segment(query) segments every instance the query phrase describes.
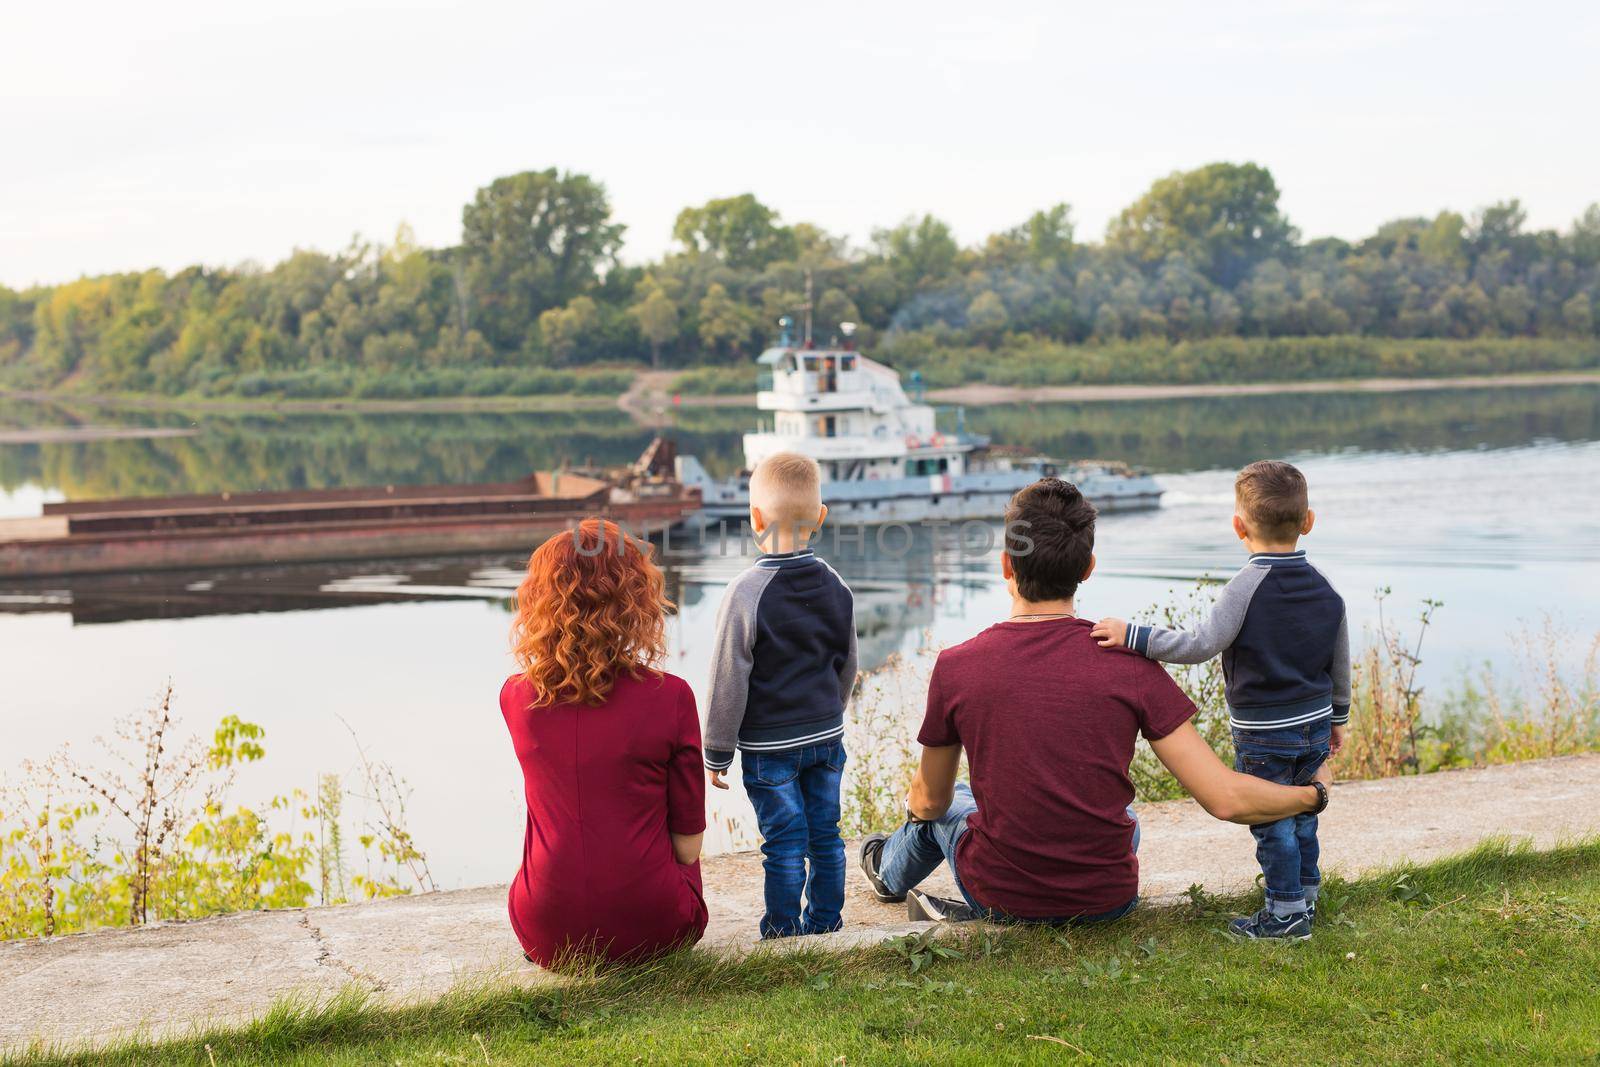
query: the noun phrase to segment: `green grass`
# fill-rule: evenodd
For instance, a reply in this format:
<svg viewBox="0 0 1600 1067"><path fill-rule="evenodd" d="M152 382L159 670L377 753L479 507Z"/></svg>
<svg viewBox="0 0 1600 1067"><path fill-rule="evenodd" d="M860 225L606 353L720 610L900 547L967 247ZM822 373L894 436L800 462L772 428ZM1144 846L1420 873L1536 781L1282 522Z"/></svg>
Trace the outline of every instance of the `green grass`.
<svg viewBox="0 0 1600 1067"><path fill-rule="evenodd" d="M1541 852L1492 844L1453 860L1371 876L1354 883L1329 882L1315 940L1299 945L1233 943L1220 932L1226 918L1247 902L1204 897L1174 908L1150 908L1112 927L1069 931L977 929L836 955L805 951L728 958L705 952L681 954L639 969L590 972L544 988L465 988L427 1006L382 1010L351 992L317 1005L285 1003L251 1026L156 1045L129 1044L72 1057L39 1049L19 1063L572 1063L706 1061L737 1063L1256 1062L1571 1062L1600 1056L1600 841Z"/></svg>

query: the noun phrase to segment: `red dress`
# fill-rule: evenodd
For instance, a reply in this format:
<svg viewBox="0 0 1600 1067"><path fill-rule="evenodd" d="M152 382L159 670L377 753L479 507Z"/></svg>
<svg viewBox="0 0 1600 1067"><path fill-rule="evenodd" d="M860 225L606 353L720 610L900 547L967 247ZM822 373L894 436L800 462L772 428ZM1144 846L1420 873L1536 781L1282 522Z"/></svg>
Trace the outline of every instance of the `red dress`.
<svg viewBox="0 0 1600 1067"><path fill-rule="evenodd" d="M707 923L699 863L680 865L675 860L668 833L695 834L705 831L703 766L699 725L693 693L681 678L668 675L619 678L604 706L561 705L533 708L534 691L523 677L511 677L502 688L500 703L524 777L527 814L523 860L509 892L510 923L529 959L543 966L572 948L596 952L610 959L639 958L700 940Z"/></svg>

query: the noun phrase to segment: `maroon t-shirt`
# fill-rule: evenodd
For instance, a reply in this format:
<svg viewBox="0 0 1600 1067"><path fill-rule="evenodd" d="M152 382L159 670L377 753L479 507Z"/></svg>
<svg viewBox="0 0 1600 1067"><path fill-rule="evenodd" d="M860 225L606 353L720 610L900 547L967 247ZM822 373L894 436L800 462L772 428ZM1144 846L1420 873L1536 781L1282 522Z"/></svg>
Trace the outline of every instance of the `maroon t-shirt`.
<svg viewBox="0 0 1600 1067"><path fill-rule="evenodd" d="M1036 622L1003 622L940 654L930 680L926 716L917 740L929 748L962 744L968 761L971 785L978 808L958 846L957 862L964 887L978 903L1023 918L1051 918L1105 912L1124 905L1138 893L1138 865L1132 850L1133 823L1126 811L1135 794L1128 774L1137 735L1158 740L1189 720L1196 708L1159 664L1141 657L1099 647L1091 637L1092 621L1069 618Z"/></svg>

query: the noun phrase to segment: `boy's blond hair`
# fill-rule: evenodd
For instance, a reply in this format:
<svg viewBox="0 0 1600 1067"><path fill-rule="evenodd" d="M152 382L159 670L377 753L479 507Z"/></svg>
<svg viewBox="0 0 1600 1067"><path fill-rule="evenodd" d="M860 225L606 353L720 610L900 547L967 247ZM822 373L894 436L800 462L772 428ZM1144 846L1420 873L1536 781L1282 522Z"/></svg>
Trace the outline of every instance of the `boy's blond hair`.
<svg viewBox="0 0 1600 1067"><path fill-rule="evenodd" d="M785 527L805 532L815 528L821 511L820 470L815 460L795 452L778 452L768 456L757 465L750 478L750 501L752 506L758 508L766 522L773 527Z"/></svg>
<svg viewBox="0 0 1600 1067"><path fill-rule="evenodd" d="M1295 541L1303 531L1309 508L1307 482L1302 473L1290 463L1274 460L1261 460L1242 468L1235 479L1236 506L1254 535L1272 542L1285 543Z"/></svg>

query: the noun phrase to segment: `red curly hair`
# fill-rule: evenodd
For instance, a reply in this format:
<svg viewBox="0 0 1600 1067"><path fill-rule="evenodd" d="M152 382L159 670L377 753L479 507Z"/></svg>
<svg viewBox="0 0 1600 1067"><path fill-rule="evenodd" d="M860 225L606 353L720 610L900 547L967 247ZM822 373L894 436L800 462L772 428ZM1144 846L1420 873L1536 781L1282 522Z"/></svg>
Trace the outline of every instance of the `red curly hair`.
<svg viewBox="0 0 1600 1067"><path fill-rule="evenodd" d="M660 675L659 665L665 657L665 612L674 606L665 596L663 574L653 561L654 545L631 537L611 521L592 518L583 520L575 529L553 535L531 555L527 574L517 590L517 613L511 629L512 653L521 672L537 694L533 707L572 702L596 707L605 702L619 673Z"/></svg>

